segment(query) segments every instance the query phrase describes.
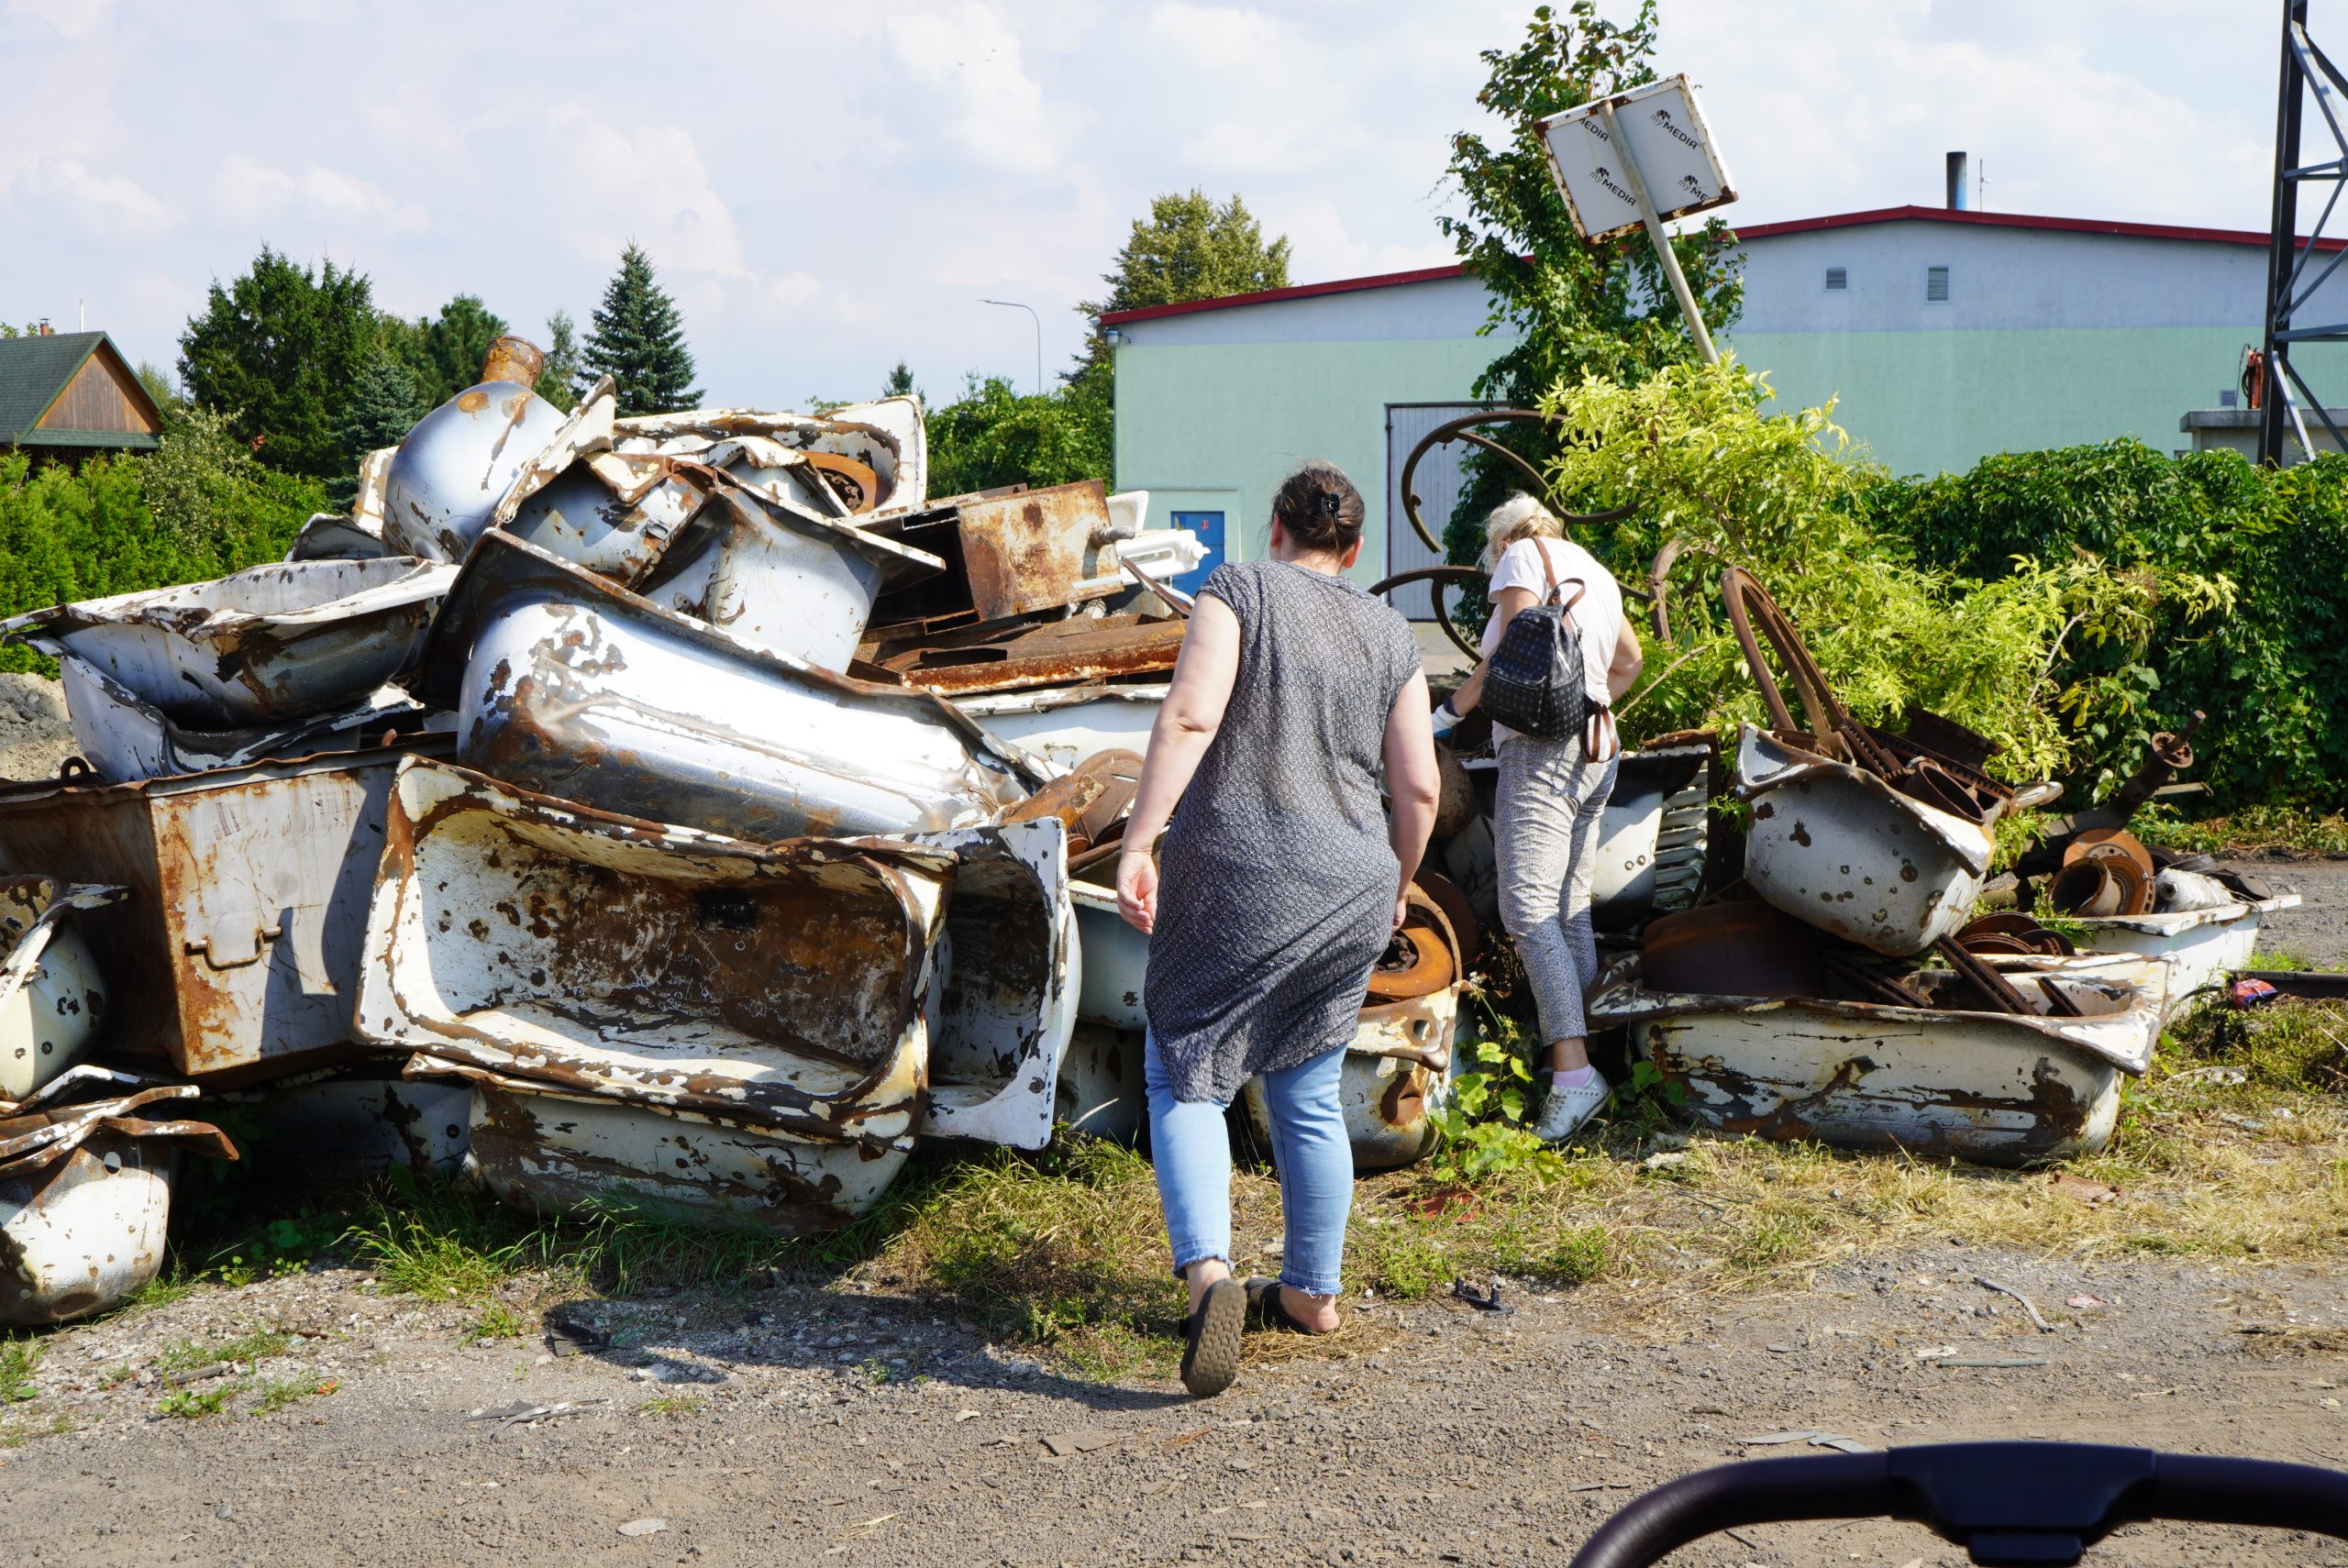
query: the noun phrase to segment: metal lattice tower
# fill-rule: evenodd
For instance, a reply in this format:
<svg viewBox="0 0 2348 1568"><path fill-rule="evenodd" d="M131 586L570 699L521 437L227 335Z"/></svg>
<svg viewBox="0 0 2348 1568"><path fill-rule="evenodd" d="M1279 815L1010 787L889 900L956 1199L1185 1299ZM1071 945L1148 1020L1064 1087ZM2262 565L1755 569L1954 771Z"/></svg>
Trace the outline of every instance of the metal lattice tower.
<svg viewBox="0 0 2348 1568"><path fill-rule="evenodd" d="M2348 342L2348 322L2299 326L2296 315L2348 256L2348 248L2331 249L2328 262L2309 275L2325 229L2348 187L2348 132L2341 117L2348 109L2348 80L2307 34L2309 0L2284 0L2268 284L2263 347L2260 461L2279 466L2287 436L2312 454L2306 420L2309 409L2335 443L2348 445L2325 406L2291 363L2291 349L2303 342ZM2300 163L2303 108L2310 91L2332 144L2333 156L2314 163ZM2330 183L2331 191L2304 240L2298 233L2298 189L2305 182Z"/></svg>

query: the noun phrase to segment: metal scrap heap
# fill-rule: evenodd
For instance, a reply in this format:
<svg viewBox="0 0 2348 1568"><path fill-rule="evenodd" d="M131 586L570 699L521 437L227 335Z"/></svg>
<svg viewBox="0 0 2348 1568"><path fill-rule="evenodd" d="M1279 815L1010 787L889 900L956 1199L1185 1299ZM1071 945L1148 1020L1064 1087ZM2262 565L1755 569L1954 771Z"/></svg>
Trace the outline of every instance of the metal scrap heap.
<svg viewBox="0 0 2348 1568"><path fill-rule="evenodd" d="M475 385L365 462L353 512L312 519L283 561L206 582L56 607L0 626L59 661L79 752L61 778L0 789L0 931L14 945L0 982L0 1321L52 1321L102 1309L154 1275L178 1149L238 1154L210 1124L182 1119L195 1098L241 1102L265 1132L248 1153L308 1176L364 1177L393 1163L475 1176L509 1200L547 1210L613 1200L692 1221L801 1234L869 1209L925 1137L1041 1147L1056 1124L1130 1139L1139 1126L1142 936L1119 922L1106 880L1187 612L1171 580L1203 559L1193 536L1143 527L1147 497L1085 483L931 498L920 405L903 397L803 415L725 408L622 419L607 381L566 414L536 396L537 350L502 338ZM1429 1150L1467 958L1441 908L1425 900L1364 1006L1362 1162L1401 1164Z"/></svg>

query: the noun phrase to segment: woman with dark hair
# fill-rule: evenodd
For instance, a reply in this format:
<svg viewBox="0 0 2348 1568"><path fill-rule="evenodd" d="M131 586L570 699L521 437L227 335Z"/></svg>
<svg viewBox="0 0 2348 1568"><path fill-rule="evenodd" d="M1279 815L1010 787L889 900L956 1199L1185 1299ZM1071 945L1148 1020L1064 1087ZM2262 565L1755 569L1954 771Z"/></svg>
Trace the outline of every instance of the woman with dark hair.
<svg viewBox="0 0 2348 1568"><path fill-rule="evenodd" d="M1220 566L1202 587L1139 782L1116 878L1122 914L1152 938L1144 993L1146 1075L1153 1157L1177 1272L1190 1287L1182 1380L1194 1396L1220 1393L1235 1375L1241 1331L1251 1302L1268 1325L1314 1333L1333 1331L1354 1167L1337 1094L1342 1060L1374 965L1402 920L1403 900L1433 827L1439 788L1416 638L1396 611L1342 575L1360 555L1363 501L1335 466L1312 462L1290 477L1273 497L1269 559ZM1279 1281L1231 1277L1230 1159L1224 1112L1246 1081L1259 1075L1266 1088L1286 1234Z"/></svg>

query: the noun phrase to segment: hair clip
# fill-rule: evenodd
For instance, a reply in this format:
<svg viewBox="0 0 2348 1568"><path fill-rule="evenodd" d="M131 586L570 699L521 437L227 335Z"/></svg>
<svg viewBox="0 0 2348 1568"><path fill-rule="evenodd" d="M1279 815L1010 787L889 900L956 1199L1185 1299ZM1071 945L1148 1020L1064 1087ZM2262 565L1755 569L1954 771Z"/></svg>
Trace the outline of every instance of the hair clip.
<svg viewBox="0 0 2348 1568"><path fill-rule="evenodd" d="M1316 497L1317 509L1322 515L1334 519L1339 515L1341 502L1339 496L1335 491L1324 491Z"/></svg>

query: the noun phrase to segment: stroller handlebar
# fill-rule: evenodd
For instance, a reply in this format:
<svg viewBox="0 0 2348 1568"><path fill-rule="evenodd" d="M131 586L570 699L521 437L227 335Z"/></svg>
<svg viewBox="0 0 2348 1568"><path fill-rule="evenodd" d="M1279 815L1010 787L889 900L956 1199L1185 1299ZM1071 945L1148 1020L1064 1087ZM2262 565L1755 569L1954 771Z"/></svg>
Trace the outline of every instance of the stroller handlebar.
<svg viewBox="0 0 2348 1568"><path fill-rule="evenodd" d="M1986 1562L2076 1563L2084 1549L2122 1525L2156 1520L2244 1525L2312 1531L2348 1540L2348 1475L2313 1466L2095 1445L2038 1442L1983 1442L1895 1449L1887 1452L1769 1459L1725 1465L1681 1477L1636 1498L1600 1527L1572 1561L1572 1568L1646 1568L1691 1540L1740 1526L1815 1519L1886 1518L1922 1523Z"/></svg>

